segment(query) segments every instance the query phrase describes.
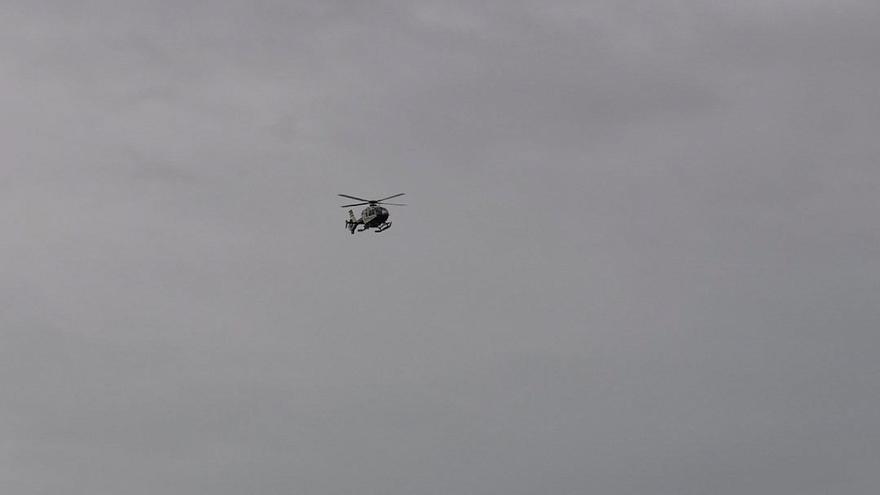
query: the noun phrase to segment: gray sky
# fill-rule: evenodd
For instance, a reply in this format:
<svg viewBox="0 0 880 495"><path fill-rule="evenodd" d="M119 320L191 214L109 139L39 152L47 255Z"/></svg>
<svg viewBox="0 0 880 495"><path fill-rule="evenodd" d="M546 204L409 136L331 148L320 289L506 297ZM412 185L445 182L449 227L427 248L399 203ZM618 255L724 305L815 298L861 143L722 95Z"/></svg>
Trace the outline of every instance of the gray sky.
<svg viewBox="0 0 880 495"><path fill-rule="evenodd" d="M489 1L485 2L55 1L9 1L0 6L0 254L0 492L20 494L523 494L696 495L877 493L880 461L880 167L880 5L875 1ZM393 229L349 236L337 193L378 197L406 191L409 206L392 210Z"/></svg>

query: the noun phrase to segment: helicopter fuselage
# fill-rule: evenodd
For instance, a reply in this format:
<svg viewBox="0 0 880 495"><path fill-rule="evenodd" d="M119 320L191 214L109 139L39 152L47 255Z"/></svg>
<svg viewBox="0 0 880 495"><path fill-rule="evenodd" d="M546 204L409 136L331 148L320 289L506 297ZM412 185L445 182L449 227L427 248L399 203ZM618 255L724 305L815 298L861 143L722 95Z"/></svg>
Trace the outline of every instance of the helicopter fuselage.
<svg viewBox="0 0 880 495"><path fill-rule="evenodd" d="M389 212L386 208L379 206L370 206L361 211L361 221L365 228L375 228L384 224L387 220L389 216Z"/></svg>

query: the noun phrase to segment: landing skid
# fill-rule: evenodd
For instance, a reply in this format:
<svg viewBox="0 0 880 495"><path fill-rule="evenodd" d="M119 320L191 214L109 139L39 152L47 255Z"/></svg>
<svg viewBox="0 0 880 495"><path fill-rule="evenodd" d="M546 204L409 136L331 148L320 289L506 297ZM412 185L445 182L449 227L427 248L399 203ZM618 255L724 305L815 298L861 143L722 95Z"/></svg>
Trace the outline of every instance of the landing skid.
<svg viewBox="0 0 880 495"><path fill-rule="evenodd" d="M392 224L392 222L386 222L377 227L375 231L377 233L382 232L390 228Z"/></svg>

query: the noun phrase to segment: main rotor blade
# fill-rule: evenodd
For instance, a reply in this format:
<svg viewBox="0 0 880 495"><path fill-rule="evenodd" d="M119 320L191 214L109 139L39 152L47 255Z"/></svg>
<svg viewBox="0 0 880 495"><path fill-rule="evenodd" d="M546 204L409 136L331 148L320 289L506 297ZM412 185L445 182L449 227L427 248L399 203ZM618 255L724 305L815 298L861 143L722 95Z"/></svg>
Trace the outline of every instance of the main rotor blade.
<svg viewBox="0 0 880 495"><path fill-rule="evenodd" d="M352 207L370 204L369 202L363 202L361 203L360 203L345 205L340 206L344 208L350 207Z"/></svg>
<svg viewBox="0 0 880 495"><path fill-rule="evenodd" d="M344 197L351 199L354 199L360 201L367 202L371 202L371 200L366 199L352 196L343 194L338 194L339 196Z"/></svg>
<svg viewBox="0 0 880 495"><path fill-rule="evenodd" d="M379 205L386 205L401 206L405 206L408 204L404 204L390 203L378 202Z"/></svg>
<svg viewBox="0 0 880 495"><path fill-rule="evenodd" d="M377 200L375 200L380 202L383 201L397 197L404 195L406 193L400 193L388 197Z"/></svg>

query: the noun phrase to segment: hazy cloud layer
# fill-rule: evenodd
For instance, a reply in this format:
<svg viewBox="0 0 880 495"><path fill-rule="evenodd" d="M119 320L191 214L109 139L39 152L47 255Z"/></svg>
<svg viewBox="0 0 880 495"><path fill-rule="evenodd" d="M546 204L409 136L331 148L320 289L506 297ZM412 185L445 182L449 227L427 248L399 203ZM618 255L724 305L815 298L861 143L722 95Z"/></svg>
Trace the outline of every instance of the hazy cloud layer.
<svg viewBox="0 0 880 495"><path fill-rule="evenodd" d="M880 406L880 208L877 203L880 114L880 3L864 1L458 2L107 1L7 1L0 9L0 173L0 492L21 494L338 494L871 494L879 484ZM335 193L380 197L404 191L409 206L392 210L392 230L349 236Z"/></svg>

